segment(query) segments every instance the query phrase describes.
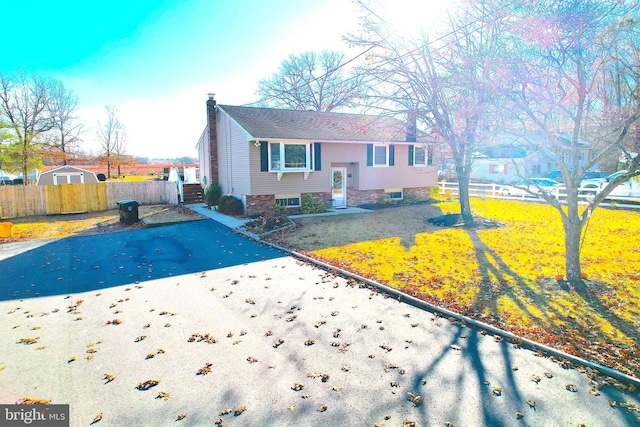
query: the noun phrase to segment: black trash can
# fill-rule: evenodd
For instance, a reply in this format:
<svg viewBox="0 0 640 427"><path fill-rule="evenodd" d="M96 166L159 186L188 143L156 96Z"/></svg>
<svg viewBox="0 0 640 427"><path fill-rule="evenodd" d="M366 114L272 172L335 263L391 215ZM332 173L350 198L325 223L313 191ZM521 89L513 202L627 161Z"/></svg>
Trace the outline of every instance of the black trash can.
<svg viewBox="0 0 640 427"><path fill-rule="evenodd" d="M120 222L128 225L133 224L139 221L138 202L134 200L122 200L117 201L118 207L119 205Z"/></svg>

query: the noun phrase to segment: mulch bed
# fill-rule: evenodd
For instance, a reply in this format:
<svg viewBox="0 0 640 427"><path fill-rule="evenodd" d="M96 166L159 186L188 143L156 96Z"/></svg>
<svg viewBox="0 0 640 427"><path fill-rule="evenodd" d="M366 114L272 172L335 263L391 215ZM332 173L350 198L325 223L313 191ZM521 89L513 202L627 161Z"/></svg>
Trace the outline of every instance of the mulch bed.
<svg viewBox="0 0 640 427"><path fill-rule="evenodd" d="M441 227L477 228L496 228L506 225L493 220L477 216L473 216L473 224L466 224L461 214L447 214L436 217L427 219L427 222L433 225Z"/></svg>

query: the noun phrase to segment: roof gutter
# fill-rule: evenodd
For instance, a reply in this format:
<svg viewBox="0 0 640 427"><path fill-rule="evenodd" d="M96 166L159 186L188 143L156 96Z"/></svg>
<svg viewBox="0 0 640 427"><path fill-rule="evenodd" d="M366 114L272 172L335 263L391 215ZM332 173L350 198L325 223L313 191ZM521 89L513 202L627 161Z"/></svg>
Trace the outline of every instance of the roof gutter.
<svg viewBox="0 0 640 427"><path fill-rule="evenodd" d="M352 140L333 140L310 138L290 138L268 137L253 137L253 135L249 141L266 141L289 142L293 142L310 141L322 143L354 144L383 144L406 145L432 144L437 142L436 141L424 142L413 142L389 140L388 141L372 140L360 140L356 141Z"/></svg>

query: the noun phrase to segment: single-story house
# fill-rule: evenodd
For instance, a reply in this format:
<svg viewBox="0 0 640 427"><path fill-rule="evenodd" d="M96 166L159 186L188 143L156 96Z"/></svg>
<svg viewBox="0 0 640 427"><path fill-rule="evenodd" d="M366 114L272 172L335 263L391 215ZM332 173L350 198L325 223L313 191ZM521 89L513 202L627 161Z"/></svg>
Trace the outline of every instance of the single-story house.
<svg viewBox="0 0 640 427"><path fill-rule="evenodd" d="M41 173L38 178L36 185L54 185L76 183L97 183L98 179L95 173L91 171L82 169L75 166L64 165Z"/></svg>
<svg viewBox="0 0 640 427"><path fill-rule="evenodd" d="M211 94L207 102L207 124L197 145L202 187L218 181L224 194L235 196L243 201L247 215L260 214L276 203L292 208L300 208L303 195L309 194L314 200L324 202L327 208L341 208L376 202L388 197L399 199L410 193L428 200L430 187L437 185L437 163L433 157L435 140L416 134L415 121L409 125L393 118L353 114L287 110L225 105L218 105Z"/></svg>

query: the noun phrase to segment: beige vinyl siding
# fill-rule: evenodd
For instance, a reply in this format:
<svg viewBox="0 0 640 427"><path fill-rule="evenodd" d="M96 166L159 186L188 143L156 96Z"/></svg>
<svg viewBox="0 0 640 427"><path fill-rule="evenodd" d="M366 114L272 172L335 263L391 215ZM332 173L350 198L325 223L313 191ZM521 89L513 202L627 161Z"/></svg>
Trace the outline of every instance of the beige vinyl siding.
<svg viewBox="0 0 640 427"><path fill-rule="evenodd" d="M394 166L384 167L366 167L366 144L360 143L322 143L322 171L312 171L305 181L303 172L283 173L281 180L277 181L277 173L260 171L260 149L253 144L249 144L251 178L251 195L280 194L291 194L311 192L325 192L330 191L330 167L347 166L347 173L353 175L348 180L348 186L356 190L369 190L391 188L411 188L435 186L437 182L437 166L424 166L420 167L408 166L408 145L395 145Z"/></svg>
<svg viewBox="0 0 640 427"><path fill-rule="evenodd" d="M322 153L322 171L311 171L308 177L305 181L303 172L287 172L283 173L280 181L277 180L277 173L273 172L261 172L260 163L260 148L251 143L249 144L251 179L251 193L247 194L257 195L280 194L294 194L310 192L324 192L329 191L330 175L330 171L328 165L326 167L324 150ZM325 150L325 143L321 148Z"/></svg>
<svg viewBox="0 0 640 427"><path fill-rule="evenodd" d="M366 146L362 146L362 151L359 155L359 188L353 188L357 190L369 190L391 188L407 188L428 187L435 186L437 182L437 166L421 166L417 167L408 165L408 145L395 144L394 152L394 166L382 167L378 167L366 166Z"/></svg>
<svg viewBox="0 0 640 427"><path fill-rule="evenodd" d="M250 185L249 178L249 146L254 147L249 142L249 135L241 128L226 114L219 114L217 123L218 131L218 146L219 172L220 184L225 194L233 194L244 195L249 194Z"/></svg>

